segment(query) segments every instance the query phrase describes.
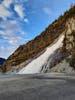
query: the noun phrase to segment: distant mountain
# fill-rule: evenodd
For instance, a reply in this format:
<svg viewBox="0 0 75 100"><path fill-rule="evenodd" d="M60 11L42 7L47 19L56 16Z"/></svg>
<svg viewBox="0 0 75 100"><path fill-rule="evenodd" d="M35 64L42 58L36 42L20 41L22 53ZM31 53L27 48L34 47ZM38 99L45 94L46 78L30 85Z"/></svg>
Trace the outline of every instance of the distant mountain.
<svg viewBox="0 0 75 100"><path fill-rule="evenodd" d="M0 58L0 68L2 66L5 61L5 59L4 58Z"/></svg>
<svg viewBox="0 0 75 100"><path fill-rule="evenodd" d="M75 68L75 6L72 6L69 10L65 12L63 16L62 15L50 25L38 36L34 38L34 39L30 41L26 44L20 46L13 54L9 56L7 60L5 62L3 66L3 72L10 71L14 71L22 73L35 73L46 72L50 72L51 68L55 67L59 62L60 63L65 59L67 58L67 60L71 67ZM65 67L67 66L65 65L64 65ZM60 68L58 67L56 67L56 68ZM62 68L64 68L63 66ZM64 69L63 70L64 72Z"/></svg>

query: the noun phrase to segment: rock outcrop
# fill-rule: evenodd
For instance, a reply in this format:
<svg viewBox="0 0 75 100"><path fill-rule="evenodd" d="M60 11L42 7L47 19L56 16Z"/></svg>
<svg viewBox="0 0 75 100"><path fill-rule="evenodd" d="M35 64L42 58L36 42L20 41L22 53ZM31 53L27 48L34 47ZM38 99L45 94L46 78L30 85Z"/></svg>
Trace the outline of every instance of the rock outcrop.
<svg viewBox="0 0 75 100"><path fill-rule="evenodd" d="M65 38L63 42L63 48L62 52L64 49L64 52L68 51L74 55L75 47L74 48L75 44L75 40L74 35L75 37L75 30L74 32L75 28L75 6L73 6L73 7L64 13L64 15L59 17L57 21L56 19L52 24L47 27L45 31L44 31L38 36L34 39L30 41L26 44L25 45L21 45L12 55L10 55L6 61L3 66L3 72L9 71L10 70L14 68L17 68L18 70L18 66L23 63L25 62L29 63L27 62L32 60L30 59L33 59L43 51L45 50L45 48L52 44L55 40L56 39L62 34L66 35L65 36Z"/></svg>
<svg viewBox="0 0 75 100"><path fill-rule="evenodd" d="M74 47L75 47L75 36L74 38L75 30L75 18L71 18L71 20L70 18L66 24L66 30L65 34L67 35L65 35L66 41L66 49L70 51L71 52L72 52Z"/></svg>

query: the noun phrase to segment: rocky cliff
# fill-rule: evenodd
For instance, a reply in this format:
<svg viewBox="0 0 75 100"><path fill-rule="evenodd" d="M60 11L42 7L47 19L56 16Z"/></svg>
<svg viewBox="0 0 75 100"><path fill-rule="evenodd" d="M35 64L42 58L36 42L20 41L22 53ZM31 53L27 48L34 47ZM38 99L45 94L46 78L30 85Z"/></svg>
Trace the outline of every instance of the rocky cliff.
<svg viewBox="0 0 75 100"><path fill-rule="evenodd" d="M5 72L14 68L17 68L18 70L18 66L21 64L25 63L25 65L23 67L29 63L30 61L31 63L31 59L33 59L39 56L39 54L45 51L45 48L52 44L61 34L64 34L65 37L63 43L64 41L63 45L63 49L65 53L67 50L71 53L72 51L72 55L74 55L73 51L75 51L74 43L75 41L74 35L75 36L74 32L75 28L75 6L74 6L72 7L67 11L65 12L63 16L61 16L50 25L45 29L46 30L42 32L39 36L35 37L36 38L30 41L26 44L22 45L11 55L10 55L6 61L3 66L3 72ZM74 58L73 56L72 58Z"/></svg>
<svg viewBox="0 0 75 100"><path fill-rule="evenodd" d="M47 70L47 72L62 72L69 73L74 72L75 74L75 18L71 17L73 18L68 19L67 23L66 21L66 26L64 27L66 27L64 32L64 36L63 45L61 49L59 47L59 50L56 50L58 51L53 54L55 56L53 57L52 58L51 64Z"/></svg>

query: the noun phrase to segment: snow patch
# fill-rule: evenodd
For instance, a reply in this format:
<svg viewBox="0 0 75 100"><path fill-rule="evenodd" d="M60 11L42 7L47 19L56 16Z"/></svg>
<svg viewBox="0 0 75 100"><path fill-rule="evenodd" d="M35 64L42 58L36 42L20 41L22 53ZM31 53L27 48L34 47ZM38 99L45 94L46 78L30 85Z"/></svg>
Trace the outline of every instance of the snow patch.
<svg viewBox="0 0 75 100"><path fill-rule="evenodd" d="M56 50L64 44L62 42L64 38L64 35L63 35L59 37L58 41L54 41L56 42L52 45L48 47L47 48L45 52L37 58L35 59L30 63L18 72L18 74L31 74L40 73L42 67L47 61L51 54L52 55L53 54L55 50Z"/></svg>

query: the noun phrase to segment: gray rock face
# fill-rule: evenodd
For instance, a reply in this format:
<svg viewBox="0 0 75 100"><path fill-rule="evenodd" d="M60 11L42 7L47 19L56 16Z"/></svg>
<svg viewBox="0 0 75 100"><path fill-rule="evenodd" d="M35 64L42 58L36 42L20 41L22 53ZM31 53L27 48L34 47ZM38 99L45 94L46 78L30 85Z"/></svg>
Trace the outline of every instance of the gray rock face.
<svg viewBox="0 0 75 100"><path fill-rule="evenodd" d="M75 73L75 71L69 64L69 63L64 60L62 62L58 64L54 67L49 70L49 72L53 72L66 73Z"/></svg>

